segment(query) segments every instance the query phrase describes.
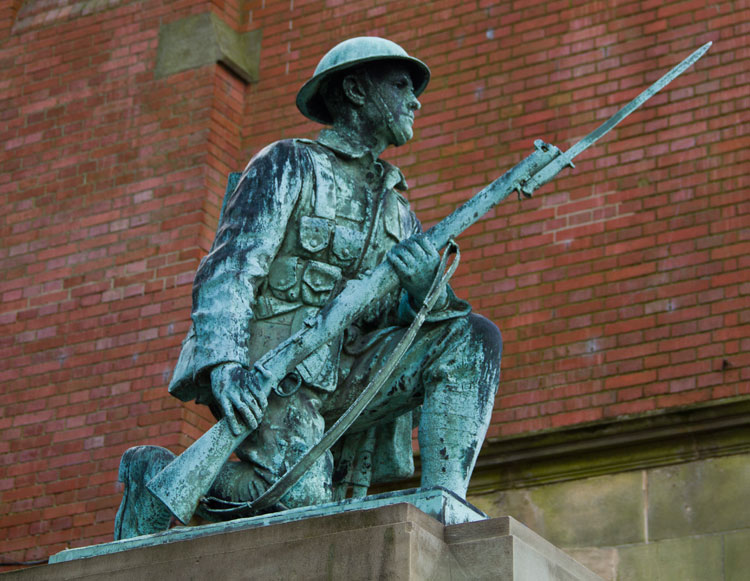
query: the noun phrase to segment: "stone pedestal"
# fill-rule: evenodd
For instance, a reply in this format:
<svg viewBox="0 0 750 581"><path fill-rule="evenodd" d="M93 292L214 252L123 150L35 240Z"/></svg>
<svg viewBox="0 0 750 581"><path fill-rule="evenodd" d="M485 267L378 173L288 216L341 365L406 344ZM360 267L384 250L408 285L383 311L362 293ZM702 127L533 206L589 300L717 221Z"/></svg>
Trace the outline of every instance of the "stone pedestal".
<svg viewBox="0 0 750 581"><path fill-rule="evenodd" d="M597 576L536 534L510 517L472 521L445 525L409 503L399 503L281 522L258 524L258 518L241 521L190 529L175 529L165 533L66 551L55 556L52 564L10 573L6 579L33 580L97 579L130 581L158 579L202 580L267 579L319 579L462 580L491 579L505 581L546 581L601 580ZM452 497L442 506L455 503Z"/></svg>

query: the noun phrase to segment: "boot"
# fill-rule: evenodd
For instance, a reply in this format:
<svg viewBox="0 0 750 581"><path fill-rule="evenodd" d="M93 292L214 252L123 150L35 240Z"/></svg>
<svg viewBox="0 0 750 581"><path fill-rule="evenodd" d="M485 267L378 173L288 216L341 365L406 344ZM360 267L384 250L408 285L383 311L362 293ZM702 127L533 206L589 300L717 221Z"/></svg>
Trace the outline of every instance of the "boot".
<svg viewBox="0 0 750 581"><path fill-rule="evenodd" d="M124 484L123 497L115 521L114 540L120 540L167 530L171 522L171 513L161 502L149 492L145 485L159 472L174 459L175 455L168 450L157 446L137 446L129 449L123 454L119 469L118 480Z"/></svg>

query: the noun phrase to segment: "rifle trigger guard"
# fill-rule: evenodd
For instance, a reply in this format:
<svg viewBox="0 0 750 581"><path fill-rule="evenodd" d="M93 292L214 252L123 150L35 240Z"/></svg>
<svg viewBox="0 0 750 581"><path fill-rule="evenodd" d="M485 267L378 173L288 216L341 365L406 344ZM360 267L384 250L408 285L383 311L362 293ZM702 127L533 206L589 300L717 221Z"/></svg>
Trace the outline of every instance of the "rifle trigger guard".
<svg viewBox="0 0 750 581"><path fill-rule="evenodd" d="M273 389L273 390L278 396L283 398L292 396L300 389L302 382L300 375L296 371L292 371L285 376ZM288 381L292 381L292 385L287 389L286 386Z"/></svg>

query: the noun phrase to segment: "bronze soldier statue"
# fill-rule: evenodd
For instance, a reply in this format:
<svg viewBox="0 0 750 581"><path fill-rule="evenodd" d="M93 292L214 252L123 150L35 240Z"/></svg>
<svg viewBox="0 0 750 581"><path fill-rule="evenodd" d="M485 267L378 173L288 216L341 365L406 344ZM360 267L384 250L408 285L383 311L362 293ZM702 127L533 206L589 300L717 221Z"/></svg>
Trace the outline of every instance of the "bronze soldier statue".
<svg viewBox="0 0 750 581"><path fill-rule="evenodd" d="M225 463L198 510L202 517L217 521L238 516L223 504L252 501L289 470L322 436L370 381L413 320L439 269L440 257L402 194L408 187L400 169L378 158L389 145L401 146L413 137L414 115L430 75L427 66L390 41L372 36L345 40L326 54L297 97L297 106L305 117L326 125L316 140L294 139L272 143L251 160L227 198L212 248L198 268L193 289L192 326L170 385L170 394L207 405L218 419L225 418L235 435L252 430L235 451L239 460ZM325 503L352 495L363 496L371 483L394 481L414 473L411 441L412 429L417 425L422 466L421 487L443 486L463 498L490 420L499 379L502 342L498 328L445 288L390 379L332 449L323 454L281 500L274 510ZM268 394L259 387L257 360L303 326L342 289L345 283L369 271L387 260L397 273L401 288L371 306L345 333L309 355L287 376L273 379L283 387ZM145 485L175 457L168 449L142 445L125 451L118 474L125 488L116 520L116 540L168 529L172 515Z"/></svg>

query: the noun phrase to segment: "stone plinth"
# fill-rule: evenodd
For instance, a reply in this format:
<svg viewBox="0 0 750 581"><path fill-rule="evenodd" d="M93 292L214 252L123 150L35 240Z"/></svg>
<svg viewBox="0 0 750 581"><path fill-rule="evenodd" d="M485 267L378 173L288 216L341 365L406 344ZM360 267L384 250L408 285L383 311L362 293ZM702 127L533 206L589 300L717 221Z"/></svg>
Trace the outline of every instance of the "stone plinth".
<svg viewBox="0 0 750 581"><path fill-rule="evenodd" d="M379 507L262 525L237 526L237 520L222 527L214 525L213 532L179 540L169 540L169 533L139 537L138 543L112 551L113 543L63 552L71 559L7 574L7 579L29 580L106 579L129 581L160 579L326 579L457 580L492 579L504 581L601 580L570 557L510 517L445 525L408 503L400 502Z"/></svg>

